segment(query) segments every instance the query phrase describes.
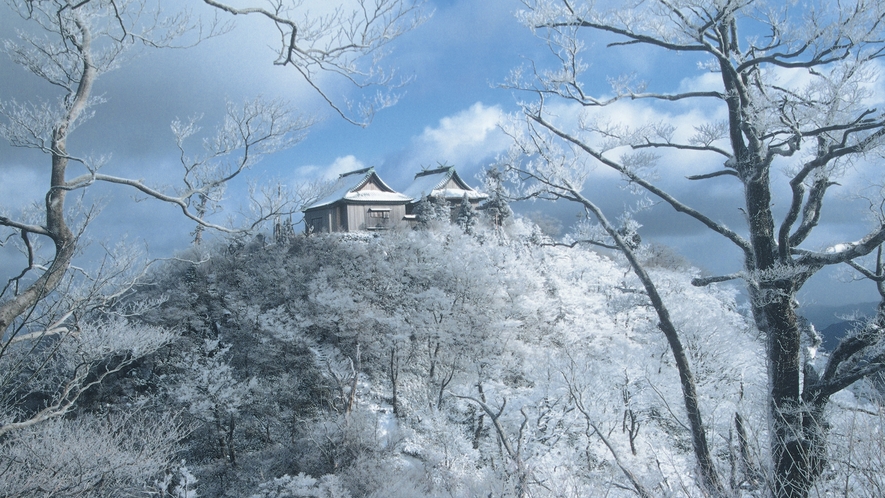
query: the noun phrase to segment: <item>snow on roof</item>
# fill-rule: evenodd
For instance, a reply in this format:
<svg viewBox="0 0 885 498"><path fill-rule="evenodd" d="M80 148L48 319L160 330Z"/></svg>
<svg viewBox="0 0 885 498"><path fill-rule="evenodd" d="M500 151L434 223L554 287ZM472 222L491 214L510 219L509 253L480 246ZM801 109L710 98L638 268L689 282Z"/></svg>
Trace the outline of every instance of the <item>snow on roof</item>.
<svg viewBox="0 0 885 498"><path fill-rule="evenodd" d="M363 169L341 174L338 181L339 186L332 193L308 207L304 208L304 211L311 209L327 206L342 200L361 203L366 202L405 203L411 200L411 198L395 191L379 178L373 167ZM359 190L371 181L380 189Z"/></svg>
<svg viewBox="0 0 885 498"><path fill-rule="evenodd" d="M426 196L442 196L448 200L455 200L462 199L466 193L469 200L478 200L487 198L488 196L477 191L466 184L459 176L453 166L444 166L433 170L427 170L417 173L413 182L403 193L416 201Z"/></svg>
<svg viewBox="0 0 885 498"><path fill-rule="evenodd" d="M338 186L334 192L306 208L302 211L328 206L341 200L359 203L404 203L412 201L417 201L426 196L441 196L448 200L461 200L466 193L469 200L485 200L488 196L475 190L466 184L459 176L453 166L444 166L436 169L423 171L416 174L413 183L402 193L398 193L391 188L378 176L373 167L366 168L339 175ZM379 189L369 189L361 190L370 181Z"/></svg>

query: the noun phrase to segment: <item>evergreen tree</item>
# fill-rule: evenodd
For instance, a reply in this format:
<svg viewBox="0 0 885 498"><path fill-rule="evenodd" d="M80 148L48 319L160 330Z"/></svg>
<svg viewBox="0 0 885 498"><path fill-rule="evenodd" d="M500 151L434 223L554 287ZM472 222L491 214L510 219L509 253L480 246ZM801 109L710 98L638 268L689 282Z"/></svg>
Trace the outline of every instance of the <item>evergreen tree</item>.
<svg viewBox="0 0 885 498"><path fill-rule="evenodd" d="M513 213L507 201L508 194L504 184L504 173L497 168L489 168L485 174L485 182L486 190L490 192L489 198L483 205L481 209L485 211L490 221L496 226L502 226L507 218L511 217Z"/></svg>
<svg viewBox="0 0 885 498"><path fill-rule="evenodd" d="M441 221L449 221L451 216L451 210L445 199L441 196L435 196L425 195L417 204L414 211L417 221L418 228L425 229Z"/></svg>
<svg viewBox="0 0 885 498"><path fill-rule="evenodd" d="M473 206L469 201L467 194L463 196L457 215L456 222L460 228L461 227L465 234L472 235L477 221L477 213Z"/></svg>

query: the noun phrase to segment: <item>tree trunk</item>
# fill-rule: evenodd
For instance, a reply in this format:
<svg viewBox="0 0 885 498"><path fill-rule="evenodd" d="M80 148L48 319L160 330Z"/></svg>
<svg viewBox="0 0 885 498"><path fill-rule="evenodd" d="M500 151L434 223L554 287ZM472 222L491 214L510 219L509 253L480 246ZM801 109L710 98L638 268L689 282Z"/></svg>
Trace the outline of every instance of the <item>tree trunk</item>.
<svg viewBox="0 0 885 498"><path fill-rule="evenodd" d="M3 337L16 318L38 305L40 301L57 288L69 268L76 249L76 238L67 224L65 217L65 203L67 190L66 179L66 169L68 164L67 141L69 130L86 107L96 75L96 69L93 64L91 50L91 33L87 24L81 20L75 9L73 16L81 39L77 49L82 61L82 73L75 90L69 93L66 100L70 103L64 116L58 121L53 130L51 148L52 152L51 163L50 186L45 198L46 214L46 230L54 245L55 253L53 260L48 269L32 284L25 291L4 303L0 304L0 337Z"/></svg>
<svg viewBox="0 0 885 498"><path fill-rule="evenodd" d="M76 250L76 238L65 221L65 200L67 191L64 189L67 161L65 149L66 127L58 127L54 134L53 146L52 169L50 189L46 197L46 227L55 249L55 255L49 268L32 284L20 294L0 305L0 335L4 335L15 319L34 307L57 287L66 273Z"/></svg>
<svg viewBox="0 0 885 498"><path fill-rule="evenodd" d="M392 384L392 409L395 417L400 417L400 412L398 408L398 387L399 365L399 359L396 353L396 348L395 346L391 348L389 366L389 377Z"/></svg>
<svg viewBox="0 0 885 498"><path fill-rule="evenodd" d="M775 495L780 498L795 498L806 497L813 478L807 457L814 443L805 436L803 409L799 391L800 381L799 363L800 353L800 341L797 320L789 299L785 296L765 306L763 312L767 322L769 371L770 379L770 413L772 429L772 453L775 475Z"/></svg>
<svg viewBox="0 0 885 498"><path fill-rule="evenodd" d="M699 406L695 380L691 369L690 362L683 345L678 331L672 321L667 307L660 296L654 283L630 247L598 207L579 192L569 187L571 195L582 203L597 219L627 259L634 273L642 284L659 319L658 328L663 332L675 361L680 380L684 404L688 418L694 452L700 471L702 488L713 496L725 496L725 491L711 455Z"/></svg>

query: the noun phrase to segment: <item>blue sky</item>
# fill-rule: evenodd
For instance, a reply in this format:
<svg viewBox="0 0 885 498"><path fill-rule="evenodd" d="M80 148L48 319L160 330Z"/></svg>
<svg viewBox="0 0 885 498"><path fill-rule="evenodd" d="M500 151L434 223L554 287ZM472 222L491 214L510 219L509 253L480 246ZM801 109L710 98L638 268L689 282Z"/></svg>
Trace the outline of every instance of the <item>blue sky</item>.
<svg viewBox="0 0 885 498"><path fill-rule="evenodd" d="M258 20L238 19L235 31L187 50L146 50L123 67L100 78L94 91L107 101L95 108L96 116L71 135L71 149L111 155L109 170L161 183L175 181L177 154L169 124L173 119L202 114L204 128L211 129L220 119L226 98L236 102L257 96L284 98L306 114L321 118L303 143L265 159L249 174L253 179L291 184L373 165L389 185L402 190L421 167L445 163L455 165L464 178L476 184L474 176L510 144L496 124L505 114L517 111L519 95L498 87L513 68L530 60L544 60L549 48L518 23L513 13L521 7L519 0L430 0L427 6L432 15L423 25L394 42L386 64L412 79L396 106L380 112L366 129L347 124L289 69L272 66L274 33ZM186 246L193 226L172 208L154 201L132 202L132 193L120 187L102 186L91 192L108 206L95 223L92 235L97 241L122 239L147 243L153 256L166 256ZM705 75L691 56L661 57L652 50L602 50L606 40L589 40L587 82L592 91L606 92L607 78L629 73L655 82L659 91L705 84ZM662 206L640 216L644 238L670 245L699 265L713 272L731 272L740 268L739 254L691 221ZM20 206L39 201L45 191L47 159L34 151L14 149L3 142L0 146L0 209L15 212ZM53 95L52 89L0 55L0 100L26 100L39 95ZM837 281L830 272L809 284L809 300L819 302L871 301L877 296L871 286L847 289L834 298L832 290ZM617 180L602 172L588 184L587 192L614 215L631 202L617 187ZM860 232L855 204L843 199L824 218L827 230L851 240ZM559 218L567 227L579 211L575 205L538 203L520 208L525 212L540 211ZM696 203L713 206L738 198L732 189L712 183ZM357 98L353 88L322 79L331 94ZM15 20L0 13L0 38L13 37ZM686 108L661 115L667 119L686 120L704 109ZM619 117L658 111L649 107L635 106L616 109ZM741 223L737 208L722 212L723 219ZM688 185L673 183L673 189L691 196ZM243 191L231 189L232 198Z"/></svg>

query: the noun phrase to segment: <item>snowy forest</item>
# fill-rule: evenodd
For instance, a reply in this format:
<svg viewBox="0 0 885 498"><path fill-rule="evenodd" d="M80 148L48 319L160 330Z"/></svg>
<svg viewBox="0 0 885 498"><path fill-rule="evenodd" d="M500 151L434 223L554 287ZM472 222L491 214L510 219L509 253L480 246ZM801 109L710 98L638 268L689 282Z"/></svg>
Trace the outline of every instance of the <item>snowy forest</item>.
<svg viewBox="0 0 885 498"><path fill-rule="evenodd" d="M482 164L484 204L423 199L410 219L375 232L301 233L298 215L335 187L320 178L292 185L249 178L259 162L303 142L319 119L279 99L260 97L224 104L220 125L204 130L198 117L171 121L172 166L119 163L83 122L102 119L104 97L97 83L141 52L170 48L182 54L233 30L233 17L274 35L272 65L288 72L339 121L362 128L400 99L403 84L386 65L389 45L432 21L433 9L413 0L348 0L340 3L193 1L203 11L159 0L5 0L3 57L42 84L0 101L0 134L34 174L2 177L15 185L0 202L0 493L9 497L534 497L873 497L885 495L885 252L885 183L879 171L885 145L885 99L878 79L885 47L885 2L857 0L840 3L738 0L629 1L522 0L511 14L543 47L496 85L516 98L512 110L494 124L508 145ZM876 289L882 304L827 347L799 307L802 286L828 268L842 268L850 280ZM183 223L193 228L189 243L166 258L149 258L132 243L96 242L114 217L100 211L106 194L114 210L143 202L175 208L177 222L149 213L162 232ZM667 209L692 225L683 231L716 238L737 255L729 273L702 271L676 251L646 238L641 216ZM691 63L700 75L676 84L591 72L587 42L600 43L590 57L628 64L626 53ZM512 208L527 203L577 208L578 219L562 236ZM831 213L851 206L852 238L835 229ZM31 178L41 178L39 202L15 204ZM601 194L594 186L606 178L619 185ZM148 237L149 223L122 222Z"/></svg>
<svg viewBox="0 0 885 498"><path fill-rule="evenodd" d="M23 414L67 394L37 388L80 376L86 389L66 416L9 431L4 438L2 487L6 496L136 496L406 497L441 496L702 496L681 399L679 376L644 289L622 257L585 248L556 245L528 223L514 219L498 230L480 223L471 236L460 225L441 222L422 230L409 229L376 235L297 235L289 241L215 245L210 251L185 253L141 279L132 297L92 310L78 337L42 348L8 348L5 361L32 364L6 383L32 390L23 398L19 389L6 395ZM636 251L667 302L693 366L714 462L732 490L747 496L764 495L770 477L765 462L767 424L764 343L733 290L693 287L697 271L662 247L641 247ZM880 395L868 383L840 394L828 407L831 458L814 491L821 496L876 496L883 485ZM125 326L151 344L114 346L105 334ZM809 328L803 344L814 348L814 332Z"/></svg>

